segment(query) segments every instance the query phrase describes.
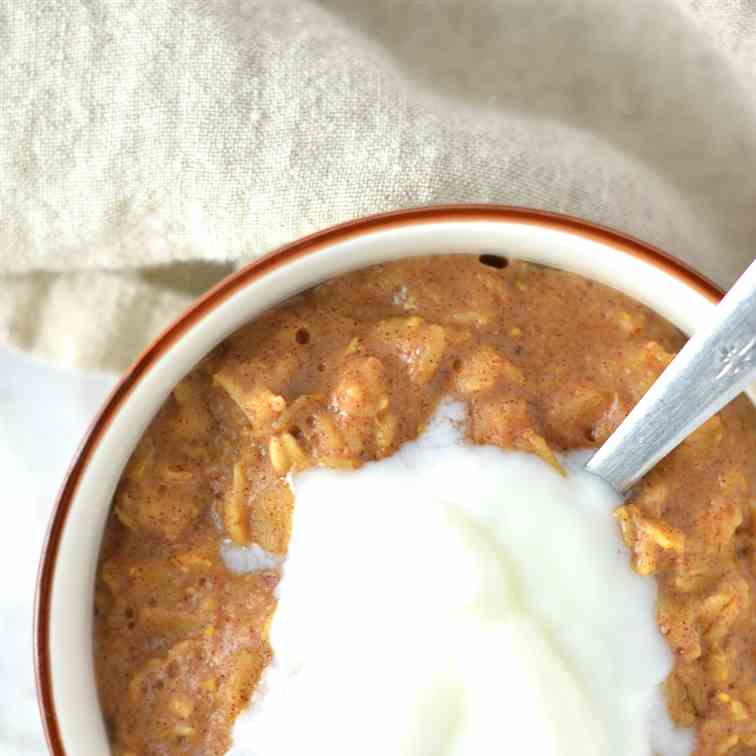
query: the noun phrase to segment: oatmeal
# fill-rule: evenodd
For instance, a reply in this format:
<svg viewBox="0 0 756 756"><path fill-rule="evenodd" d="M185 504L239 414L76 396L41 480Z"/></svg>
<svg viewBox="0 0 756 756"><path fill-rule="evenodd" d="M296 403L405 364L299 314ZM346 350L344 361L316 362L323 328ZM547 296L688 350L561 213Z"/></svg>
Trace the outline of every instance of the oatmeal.
<svg viewBox="0 0 756 756"><path fill-rule="evenodd" d="M95 663L103 711L115 754L223 754L229 747L234 720L248 702L270 660L269 629L275 606L275 592L290 536L294 498L287 482L287 474L319 465L345 471L388 456L420 434L444 397L466 406L469 441L535 454L558 470L560 452L601 445L673 357L685 339L674 328L642 306L609 289L573 275L518 262L495 268L466 255L412 260L379 266L323 284L267 313L229 338L178 385L146 432L122 476L104 539L96 586ZM742 396L702 427L647 476L615 514L636 571L658 585L658 626L676 660L664 686L670 715L678 725L696 728L698 755L756 753L756 617L750 605L756 559L753 506L756 489L756 412ZM229 570L222 554L226 542L244 546L257 568L253 572Z"/></svg>

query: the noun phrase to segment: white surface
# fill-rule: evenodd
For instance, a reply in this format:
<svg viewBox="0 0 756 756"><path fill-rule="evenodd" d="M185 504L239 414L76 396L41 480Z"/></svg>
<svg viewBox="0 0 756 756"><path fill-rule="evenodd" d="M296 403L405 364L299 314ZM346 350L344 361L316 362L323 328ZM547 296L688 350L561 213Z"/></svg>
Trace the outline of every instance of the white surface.
<svg viewBox="0 0 756 756"><path fill-rule="evenodd" d="M655 624L656 583L634 573L612 512L622 501L611 487L583 470L586 452L566 456L569 473L565 478L537 456L464 443L465 407L456 403L443 405L425 433L390 457L355 471L309 470L291 477L296 497L291 540L270 632L273 660L249 709L237 722L231 756L290 756L304 753L375 756L482 756L513 752L538 756L686 756L692 751L692 734L655 717L662 701L661 685L674 661Z"/></svg>
<svg viewBox="0 0 756 756"><path fill-rule="evenodd" d="M726 285L753 259L756 219L756 7L752 0L201 0L0 0L0 93L0 290L0 334L22 345L79 365L120 367L225 266L232 266L333 223L388 209L455 201L505 202L567 212L628 231L682 257ZM180 267L188 261L210 263L200 270Z"/></svg>
<svg viewBox="0 0 756 756"><path fill-rule="evenodd" d="M35 696L32 661L32 611L37 565L44 533L58 487L86 427L115 380L109 376L52 368L0 346L0 475L2 479L2 501L6 519L0 532L0 626L3 630L0 651L0 752L5 756L32 756L46 754Z"/></svg>
<svg viewBox="0 0 756 756"><path fill-rule="evenodd" d="M59 545L58 562L50 597L50 666L58 719L66 749L77 756L99 756L106 748L104 727L97 701L91 660L92 590L98 550L109 501L123 467L144 428L176 382L212 347L245 321L297 291L336 274L364 265L409 255L485 248L490 251L516 252L518 257L588 274L656 307L687 332L709 314L712 303L654 266L622 252L567 233L548 230L520 221L483 222L423 222L382 231L366 231L358 236L337 241L272 270L238 290L196 322L145 371L99 441L80 480Z"/></svg>

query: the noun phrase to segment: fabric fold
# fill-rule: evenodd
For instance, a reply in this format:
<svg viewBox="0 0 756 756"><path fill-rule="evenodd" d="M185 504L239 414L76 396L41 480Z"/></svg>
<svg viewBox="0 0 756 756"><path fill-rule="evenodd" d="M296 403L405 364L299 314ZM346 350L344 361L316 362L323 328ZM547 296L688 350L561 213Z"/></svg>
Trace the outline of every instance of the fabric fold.
<svg viewBox="0 0 756 756"><path fill-rule="evenodd" d="M412 4L399 0L97 0L0 2L0 338L45 357L77 366L120 369L196 295L232 268L306 234L358 216L404 207L451 202L501 202L565 212L617 228L656 244L727 286L753 258L756 233L756 68L756 10L741 0L636 0L632 3L510 0L426 0Z"/></svg>

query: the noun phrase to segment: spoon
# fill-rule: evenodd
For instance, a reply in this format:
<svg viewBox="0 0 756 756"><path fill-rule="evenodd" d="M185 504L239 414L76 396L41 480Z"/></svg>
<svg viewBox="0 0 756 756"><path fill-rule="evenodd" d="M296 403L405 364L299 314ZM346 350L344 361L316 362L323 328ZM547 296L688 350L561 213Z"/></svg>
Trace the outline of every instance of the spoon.
<svg viewBox="0 0 756 756"><path fill-rule="evenodd" d="M585 466L587 470L608 482L620 493L626 491L657 463L707 420L756 380L756 261L754 261L713 311L709 322L699 328L616 430L590 459Z"/></svg>

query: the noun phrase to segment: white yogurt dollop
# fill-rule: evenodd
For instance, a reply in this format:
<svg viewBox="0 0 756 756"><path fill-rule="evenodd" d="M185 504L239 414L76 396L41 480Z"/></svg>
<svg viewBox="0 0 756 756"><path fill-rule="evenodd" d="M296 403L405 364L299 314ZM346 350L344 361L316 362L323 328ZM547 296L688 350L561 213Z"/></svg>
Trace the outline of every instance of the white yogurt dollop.
<svg viewBox="0 0 756 756"><path fill-rule="evenodd" d="M632 573L611 512L619 502L615 493L581 469L577 459L567 460L570 473L565 479L535 456L464 444L458 426L450 420L461 408L447 404L420 440L406 445L393 457L352 472L317 469L294 477L296 500L292 537L270 632L274 657L249 707L237 720L231 756L288 756L311 753L333 756L490 756L510 753L544 756L681 756L693 750L690 733L673 728L666 715L659 688L673 661L655 627L655 584Z"/></svg>

